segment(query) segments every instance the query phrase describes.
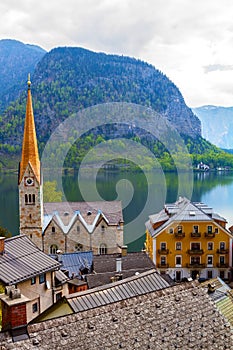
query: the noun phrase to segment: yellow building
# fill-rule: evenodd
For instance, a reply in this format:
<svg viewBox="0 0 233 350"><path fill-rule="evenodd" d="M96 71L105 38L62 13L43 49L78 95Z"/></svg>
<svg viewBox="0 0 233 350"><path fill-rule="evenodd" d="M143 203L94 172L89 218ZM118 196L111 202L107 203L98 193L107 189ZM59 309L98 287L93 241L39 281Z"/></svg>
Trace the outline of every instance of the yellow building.
<svg viewBox="0 0 233 350"><path fill-rule="evenodd" d="M193 203L186 198L179 198L179 200L171 204L165 204L163 210L156 214L149 216L149 220L146 223L146 249L149 255L161 273L167 273L174 279L179 281L183 278L195 278L199 277L205 279L214 278L218 276L224 279L231 279L232 257L232 243L233 235L226 227L227 222L224 218L213 212L213 209L202 203Z"/></svg>

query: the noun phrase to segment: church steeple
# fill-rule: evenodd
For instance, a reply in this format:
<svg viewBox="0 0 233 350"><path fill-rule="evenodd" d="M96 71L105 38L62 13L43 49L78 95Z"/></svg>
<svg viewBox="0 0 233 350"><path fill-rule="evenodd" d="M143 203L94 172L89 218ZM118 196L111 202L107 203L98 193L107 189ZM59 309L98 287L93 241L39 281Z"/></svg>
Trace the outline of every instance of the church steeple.
<svg viewBox="0 0 233 350"><path fill-rule="evenodd" d="M19 184L22 180L26 169L29 163L39 184L41 182L40 175L40 162L39 158L37 140L35 127L33 109L32 104L31 87L30 74L28 77L28 86L27 97L26 112L24 128L24 132L22 148L22 152L20 165L19 172Z"/></svg>
<svg viewBox="0 0 233 350"><path fill-rule="evenodd" d="M34 118L32 103L30 75L28 78L28 87L27 96L26 111L22 149L21 161L19 167L18 181L19 197L19 210L20 234L26 234L39 248L43 250L43 239L42 235L43 223L43 184L40 166Z"/></svg>

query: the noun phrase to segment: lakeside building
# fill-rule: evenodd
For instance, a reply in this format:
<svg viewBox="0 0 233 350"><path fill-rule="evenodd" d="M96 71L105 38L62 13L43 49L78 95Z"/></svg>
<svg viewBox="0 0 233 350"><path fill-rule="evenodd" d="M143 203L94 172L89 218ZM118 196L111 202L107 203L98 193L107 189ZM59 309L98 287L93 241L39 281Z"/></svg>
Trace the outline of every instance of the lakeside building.
<svg viewBox="0 0 233 350"><path fill-rule="evenodd" d="M203 203L193 203L189 200L185 198L179 198L175 203L169 204L165 204L163 209L158 213L149 216L149 220L146 223L146 250L160 272L169 274L175 281L180 281L184 278L190 278L195 279L198 277L202 279L210 279L218 276L224 280L232 280L232 243L233 235L226 227L226 220L212 211L214 210Z"/></svg>
<svg viewBox="0 0 233 350"><path fill-rule="evenodd" d="M85 203L81 202L47 203L43 203L43 181L42 170L38 150L32 102L31 89L31 83L29 78L28 83L26 110L21 160L19 166L18 180L19 196L19 206L20 234L26 234L40 249L48 254L54 254L58 250L65 252L72 252L84 250L92 250L94 254L118 253L123 245L123 217L121 203L120 201L107 202L95 202ZM111 208L112 213L109 213L109 208Z"/></svg>

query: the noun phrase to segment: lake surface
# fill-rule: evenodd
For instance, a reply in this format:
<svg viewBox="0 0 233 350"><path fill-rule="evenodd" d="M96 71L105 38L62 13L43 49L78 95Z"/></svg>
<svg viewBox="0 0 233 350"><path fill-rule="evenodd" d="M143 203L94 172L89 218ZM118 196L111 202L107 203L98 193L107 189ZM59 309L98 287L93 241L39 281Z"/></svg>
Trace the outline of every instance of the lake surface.
<svg viewBox="0 0 233 350"><path fill-rule="evenodd" d="M64 193L64 200L71 201L84 201L109 200L122 200L122 205L125 224L125 244L128 244L130 250L139 250L143 247L145 227L145 223L148 219L148 215L155 213L162 209L165 202L172 202L176 201L179 195L185 196L194 201L201 201L213 207L214 211L226 218L228 222L227 227L233 226L233 208L232 204L233 192L233 172L187 173L178 174L174 173L164 173L161 171L154 171L146 173L140 172L134 173L127 171L128 172L101 171L96 174L91 172L84 173L81 175L65 175L60 182ZM18 234L18 201L17 174L0 174L0 226L6 227L13 235ZM59 179L54 175L44 173L44 181L56 179L59 184Z"/></svg>

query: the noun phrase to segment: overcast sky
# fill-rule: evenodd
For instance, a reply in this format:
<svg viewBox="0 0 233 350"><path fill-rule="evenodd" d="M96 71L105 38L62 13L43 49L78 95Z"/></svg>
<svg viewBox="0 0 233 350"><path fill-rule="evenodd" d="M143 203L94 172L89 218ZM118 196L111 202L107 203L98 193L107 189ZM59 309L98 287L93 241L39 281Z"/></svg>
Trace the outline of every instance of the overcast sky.
<svg viewBox="0 0 233 350"><path fill-rule="evenodd" d="M226 106L233 106L233 0L41 0L37 1L27 0L3 0L0 4L1 21L0 26L0 39L14 39L27 43L39 45L48 51L59 46L77 46L86 48L91 50L136 57L150 63L159 69L173 81L180 90L188 106L195 107L208 104Z"/></svg>

